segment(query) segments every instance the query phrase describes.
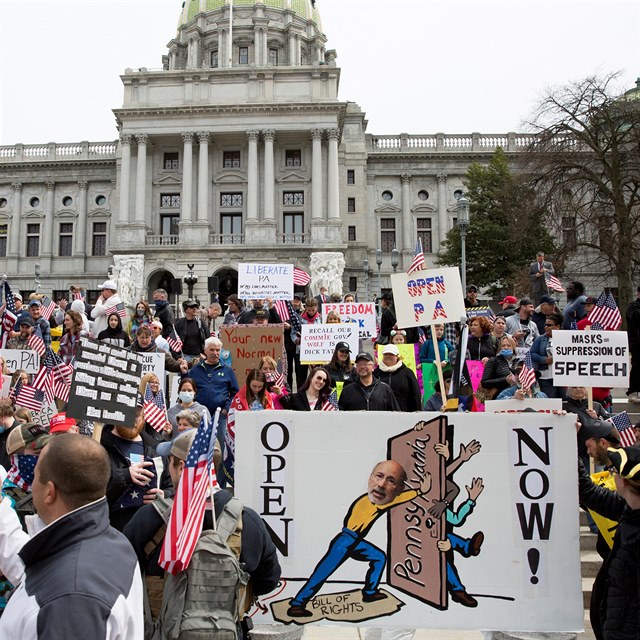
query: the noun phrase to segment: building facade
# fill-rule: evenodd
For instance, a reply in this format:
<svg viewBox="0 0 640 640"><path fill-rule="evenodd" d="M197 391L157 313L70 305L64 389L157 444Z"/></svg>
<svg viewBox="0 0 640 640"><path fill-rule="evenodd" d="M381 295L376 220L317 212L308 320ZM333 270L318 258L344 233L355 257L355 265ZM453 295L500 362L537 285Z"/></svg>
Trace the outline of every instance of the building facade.
<svg viewBox="0 0 640 640"><path fill-rule="evenodd" d="M236 289L238 262L287 262L307 270L311 252L342 251L346 262L342 289L356 291L361 298L389 285L392 248L398 248L398 270L406 270L412 259L417 237L421 238L429 266L448 230L455 224L457 199L462 195L464 177L471 161L487 162L498 145L511 156L530 143L529 135L512 133L496 135L377 135L368 133L365 113L356 103L338 99L340 74L334 51L329 50L313 0L233 0L188 0L183 4L176 36L170 41L160 69L127 69L121 77L124 88L123 106L114 110L118 128L116 141L0 147L0 271L7 274L15 289L32 292L37 264L41 273L41 290L62 293L70 283L80 284L97 297L97 285L105 279L114 254L144 254L147 292L184 278L191 263L198 278L194 292L204 303L210 291L209 277L217 276L216 287L224 297ZM376 248L382 249L382 265L376 264Z"/></svg>

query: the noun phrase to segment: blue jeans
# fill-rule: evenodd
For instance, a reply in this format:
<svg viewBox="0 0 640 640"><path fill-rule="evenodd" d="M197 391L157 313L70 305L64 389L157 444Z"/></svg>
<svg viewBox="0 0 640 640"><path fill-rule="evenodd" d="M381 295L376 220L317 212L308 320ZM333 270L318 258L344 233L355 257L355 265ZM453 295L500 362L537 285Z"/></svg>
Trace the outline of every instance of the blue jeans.
<svg viewBox="0 0 640 640"><path fill-rule="evenodd" d="M291 606L305 606L309 600L315 596L329 576L349 557L359 561L366 561L370 563L365 579L365 585L363 591L366 595L373 595L378 589L386 561L386 556L384 552L370 543L360 539L356 533L349 529L343 528L341 533L333 539L326 554L320 561L305 584L290 603Z"/></svg>
<svg viewBox="0 0 640 640"><path fill-rule="evenodd" d="M447 560L446 568L447 576L447 585L450 591L464 591L465 589L464 585L460 582L459 576L454 564ZM452 546L450 551L457 551L465 557L470 556L470 539L465 539L451 533L446 535Z"/></svg>

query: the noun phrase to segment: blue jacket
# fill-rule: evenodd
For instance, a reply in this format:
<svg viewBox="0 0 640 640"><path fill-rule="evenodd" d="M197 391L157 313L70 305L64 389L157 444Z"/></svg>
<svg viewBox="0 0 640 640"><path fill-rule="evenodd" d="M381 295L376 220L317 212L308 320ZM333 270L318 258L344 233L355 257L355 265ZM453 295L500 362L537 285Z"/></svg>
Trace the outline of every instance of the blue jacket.
<svg viewBox="0 0 640 640"><path fill-rule="evenodd" d="M196 402L205 405L213 416L218 407L224 410L228 410L232 399L239 390L238 384L234 371L229 367L219 362L215 365L209 365L203 361L192 368L188 374L197 384Z"/></svg>
<svg viewBox="0 0 640 640"><path fill-rule="evenodd" d="M432 339L427 339L421 346L419 354L419 359L421 363L430 363L435 362L435 352ZM453 345L448 340L444 338L438 340L438 344L440 355L440 360L443 361L445 360L450 363L455 349Z"/></svg>
<svg viewBox="0 0 640 640"><path fill-rule="evenodd" d="M547 349L550 339L544 334L535 339L530 349L531 357L533 364L535 370L542 371L548 369L549 365L545 362L548 356Z"/></svg>

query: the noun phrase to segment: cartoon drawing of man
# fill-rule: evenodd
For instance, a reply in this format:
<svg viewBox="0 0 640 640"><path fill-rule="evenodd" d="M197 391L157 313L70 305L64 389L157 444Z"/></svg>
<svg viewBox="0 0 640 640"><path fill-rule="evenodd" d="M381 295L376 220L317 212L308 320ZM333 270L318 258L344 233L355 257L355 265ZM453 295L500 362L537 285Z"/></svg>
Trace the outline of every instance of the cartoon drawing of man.
<svg viewBox="0 0 640 640"><path fill-rule="evenodd" d="M306 609L306 605L318 592L330 575L334 572L350 557L356 560L369 563L362 595L363 602L372 602L386 598L386 594L378 590L386 561L386 555L382 550L364 539L378 518L393 507L410 501L421 495L428 493L431 487L431 475L427 473L417 489L403 490L407 479L407 474L401 464L394 460L385 460L375 465L368 480L368 491L353 502L345 518L343 529L331 542L325 555L320 561L307 581L290 603L287 614L292 617L312 617L312 613Z"/></svg>

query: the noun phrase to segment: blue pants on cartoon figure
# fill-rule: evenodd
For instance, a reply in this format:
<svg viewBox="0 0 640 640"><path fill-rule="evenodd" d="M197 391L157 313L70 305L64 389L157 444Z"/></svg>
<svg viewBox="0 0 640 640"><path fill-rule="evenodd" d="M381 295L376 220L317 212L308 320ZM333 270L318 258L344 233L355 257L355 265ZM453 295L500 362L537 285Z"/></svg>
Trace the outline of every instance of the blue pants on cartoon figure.
<svg viewBox="0 0 640 640"><path fill-rule="evenodd" d="M386 561L386 556L384 552L375 546L359 538L357 534L349 529L343 528L341 533L333 539L326 554L320 561L305 584L290 603L291 606L305 606L308 601L315 596L329 576L349 557L359 561L367 561L370 565L365 578L365 585L362 592L368 595L373 595L377 591L382 575Z"/></svg>
<svg viewBox="0 0 640 640"><path fill-rule="evenodd" d="M447 585L450 591L464 591L465 587L461 582L455 566L448 559L446 564L447 580ZM451 544L451 551L457 551L465 557L470 557L470 546L471 540L462 538L452 533L448 533L447 537Z"/></svg>

